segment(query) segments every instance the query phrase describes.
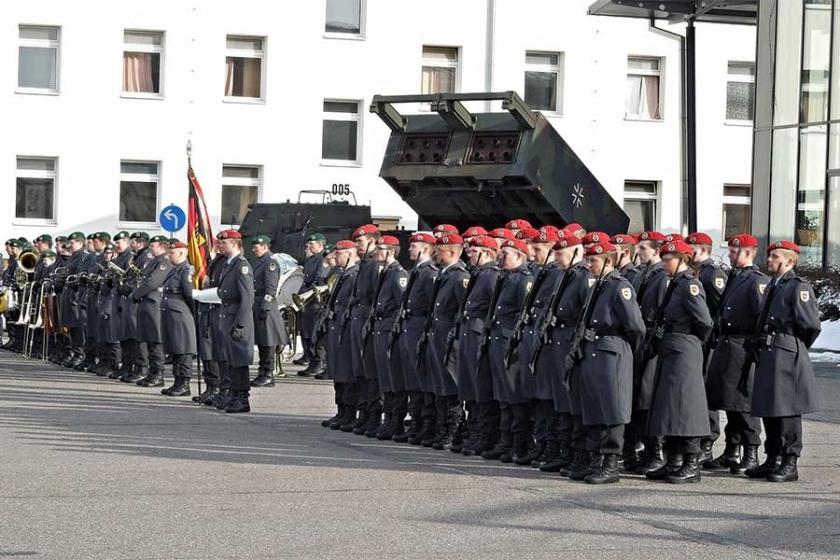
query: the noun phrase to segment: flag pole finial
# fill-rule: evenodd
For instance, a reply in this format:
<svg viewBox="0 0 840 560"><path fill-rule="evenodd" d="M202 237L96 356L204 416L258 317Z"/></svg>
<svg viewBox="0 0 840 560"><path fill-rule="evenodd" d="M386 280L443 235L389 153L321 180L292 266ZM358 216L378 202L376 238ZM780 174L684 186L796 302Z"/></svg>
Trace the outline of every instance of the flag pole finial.
<svg viewBox="0 0 840 560"><path fill-rule="evenodd" d="M186 148L186 152L188 159L188 164L191 165L192 144L190 139L187 140Z"/></svg>

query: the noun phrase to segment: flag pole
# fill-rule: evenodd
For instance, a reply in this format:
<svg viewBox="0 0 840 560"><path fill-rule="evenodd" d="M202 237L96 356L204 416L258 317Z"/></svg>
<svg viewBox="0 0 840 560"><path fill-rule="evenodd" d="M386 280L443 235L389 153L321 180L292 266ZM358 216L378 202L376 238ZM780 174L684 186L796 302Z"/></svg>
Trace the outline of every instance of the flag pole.
<svg viewBox="0 0 840 560"><path fill-rule="evenodd" d="M198 350L195 355L196 365L195 370L197 375L198 393L200 397L202 390L202 376L201 361ZM188 139L186 145L186 153L188 161L188 175L191 168L191 164L192 146L191 139ZM200 337L198 325L198 318L197 315L194 319L196 324L196 338ZM200 399L197 404L201 406ZM196 340L196 344L198 345L198 340ZM198 309L196 305L196 313Z"/></svg>

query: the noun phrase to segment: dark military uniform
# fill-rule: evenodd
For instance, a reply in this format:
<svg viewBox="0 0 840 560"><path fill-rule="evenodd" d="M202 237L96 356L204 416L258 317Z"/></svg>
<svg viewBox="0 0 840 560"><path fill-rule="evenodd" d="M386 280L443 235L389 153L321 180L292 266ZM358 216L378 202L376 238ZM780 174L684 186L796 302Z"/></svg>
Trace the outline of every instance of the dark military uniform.
<svg viewBox="0 0 840 560"><path fill-rule="evenodd" d="M398 262L395 261L385 267L379 276L375 293L375 304L371 311L373 320L372 329L368 336L373 339L373 347L380 388L384 395L384 408L385 414L383 426L375 435L380 439L386 440L404 431L403 426L408 410L408 397L404 390L397 397L393 379L402 377L400 373L394 374L394 370L402 367L400 360L389 358L390 336L397 317L404 292L407 286L408 274Z"/></svg>
<svg viewBox="0 0 840 560"><path fill-rule="evenodd" d="M198 303L197 308L198 339L197 347L202 364L204 378L207 385L207 394L205 400L198 400L203 404L213 404L212 399L223 385L222 372L219 364L224 361L222 350L222 336L219 326L218 316L220 312L220 304L212 304ZM218 252L208 266L206 284L207 288L218 288L220 276L226 262L225 254ZM225 390L229 389L229 378L228 385L224 387Z"/></svg>
<svg viewBox="0 0 840 560"><path fill-rule="evenodd" d="M290 344L290 342L276 298L280 274L280 267L273 259L270 252L266 252L262 257L256 259L254 269L254 302L253 311L259 357L259 370L258 377L252 382L252 386L273 385L273 374L275 366L275 351L278 345L282 347Z"/></svg>
<svg viewBox="0 0 840 560"><path fill-rule="evenodd" d="M760 312L769 279L753 265L736 271L725 288L725 292L719 302L714 347L708 366L706 384L707 399L710 409L726 411L727 421L725 432L726 447L723 455L716 460L716 464L707 463L706 468L718 468L733 467L738 461L739 446L744 446L744 457L754 462L760 442L760 421L750 415L751 403L749 392L745 397L738 389L742 368L748 356L744 346L747 338L753 331ZM748 386L752 385L751 377Z"/></svg>
<svg viewBox="0 0 840 560"><path fill-rule="evenodd" d="M762 314L767 317L761 329L762 337L757 341L758 353L758 362L752 387L751 413L762 418L766 433L765 450L769 458L782 457L785 462L794 464L802 449L802 432L801 415L817 411L818 407L818 392L808 350L820 334L821 326L817 303L812 287L806 280L797 276L794 271L790 271L779 278L772 281L767 293L767 310Z"/></svg>
<svg viewBox="0 0 840 560"><path fill-rule="evenodd" d="M79 297L82 304L85 321L84 329L85 333L85 361L76 368L93 370L95 366L99 352L98 341L98 323L100 314L97 307L99 286L86 278L81 281L81 285ZM86 260L84 272L91 275L98 275L104 263L104 254L91 252Z"/></svg>
<svg viewBox="0 0 840 560"><path fill-rule="evenodd" d="M166 255L164 254L156 257L147 264L140 279L138 287L133 290L130 297L133 302L137 304L137 323L139 339L147 344L149 362L149 377L148 386L155 386L161 384L164 368L164 353L162 343L162 335L160 305L164 282L171 266Z"/></svg>
<svg viewBox="0 0 840 560"><path fill-rule="evenodd" d="M74 367L83 362L84 333L82 327L82 318L80 310L80 303L77 296L79 283L69 284L61 280L57 285L57 289L60 293L59 318L60 326L65 327L69 330L69 343L67 359L63 362L65 366ZM83 248L71 255L64 266L67 268L68 276L78 274L82 269L88 254Z"/></svg>
<svg viewBox="0 0 840 560"><path fill-rule="evenodd" d="M241 255L228 258L220 274L218 292L221 302L221 308L217 319L224 361L222 368L226 368L230 381L228 398L223 402L226 412L246 412L250 410L248 397L250 384L248 369L253 360L253 349L255 342L253 315L254 289L253 271L246 258Z"/></svg>
<svg viewBox="0 0 840 560"><path fill-rule="evenodd" d="M359 395L351 359L347 356L352 351L350 337L350 321L345 319L347 310L351 303L354 282L360 266L356 263L344 269L334 286L327 307L327 341L326 345L327 355L327 370L334 384L335 400L339 410L339 415L329 427L333 429L342 428L351 431L356 420L356 411Z"/></svg>
<svg viewBox="0 0 840 560"><path fill-rule="evenodd" d="M631 263L628 263L619 269L619 273L632 284L634 284L636 278L639 273L639 267Z"/></svg>
<svg viewBox="0 0 840 560"><path fill-rule="evenodd" d="M189 384L192 373L193 356L197 353L194 311L194 305L192 297L192 274L190 265L186 261L176 265L169 264L163 284L163 292L160 307L162 322L163 351L172 355L172 369L175 383L170 394L181 396L189 395Z"/></svg>
<svg viewBox="0 0 840 560"><path fill-rule="evenodd" d="M379 425L381 419L382 407L381 394L379 390L375 359L373 354L371 338L366 341L366 347L362 349L362 329L369 316L380 267L373 257L373 253L369 253L366 257L362 258L355 283L350 310L350 340L352 349L351 358L353 364L354 372L360 387L359 416L356 428L361 434L366 430L365 426L368 421Z"/></svg>
<svg viewBox="0 0 840 560"><path fill-rule="evenodd" d="M318 319L323 310L323 306L317 301L311 301L300 313L300 330L304 356L308 360L310 365L307 369L313 372L319 371L321 364L325 357L324 347L317 348L313 346L315 335L315 326ZM308 256L303 265L303 282L298 293L304 293L316 287L325 285L331 269L325 259L323 253Z"/></svg>
<svg viewBox="0 0 840 560"><path fill-rule="evenodd" d="M137 322L137 305L131 299L130 294L136 286L140 278L134 277L130 278L129 265L136 261L134 254L131 250L127 249L112 258L112 262L127 273L121 278L112 273L116 311L112 318L116 323L117 334L122 362L122 370L118 372L116 370L110 373L109 377L126 376L130 372L135 377L142 379L148 374L148 368L147 353L139 350Z"/></svg>

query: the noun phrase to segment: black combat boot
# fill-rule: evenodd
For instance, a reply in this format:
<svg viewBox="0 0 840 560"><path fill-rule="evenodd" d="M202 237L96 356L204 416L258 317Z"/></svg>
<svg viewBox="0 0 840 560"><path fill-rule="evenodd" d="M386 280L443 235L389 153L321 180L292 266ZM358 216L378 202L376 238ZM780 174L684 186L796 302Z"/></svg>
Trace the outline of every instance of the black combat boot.
<svg viewBox="0 0 840 560"><path fill-rule="evenodd" d="M272 387L276 384L272 372L266 371L260 371L255 379L250 382L250 387Z"/></svg>
<svg viewBox="0 0 840 560"><path fill-rule="evenodd" d="M355 435L364 435L370 416L365 408L360 408L357 420L353 427L352 433Z"/></svg>
<svg viewBox="0 0 840 560"><path fill-rule="evenodd" d="M600 453L587 451L582 451L580 455L580 461L578 461L578 455L572 465L568 477L570 480L579 481L583 481L587 475L591 474L597 468L601 468L603 461L603 457Z"/></svg>
<svg viewBox="0 0 840 560"><path fill-rule="evenodd" d="M435 417L423 417L420 421L420 426L419 431L416 431L415 436L408 438L408 443L414 445L422 445L423 441L433 438L435 433Z"/></svg>
<svg viewBox="0 0 840 560"><path fill-rule="evenodd" d="M216 394L214 400L213 398L212 406L218 410L225 410L229 402L233 397L232 391L228 389L220 389L220 391Z"/></svg>
<svg viewBox="0 0 840 560"><path fill-rule="evenodd" d="M339 405L335 414L330 418L321 421L321 427L329 428L331 424L335 421L341 416L342 411L340 405Z"/></svg>
<svg viewBox="0 0 840 560"><path fill-rule="evenodd" d="M498 440L494 447L482 453L481 458L488 460L500 460L504 455L508 453L512 445L512 434L508 431L501 432Z"/></svg>
<svg viewBox="0 0 840 560"><path fill-rule="evenodd" d="M405 428L406 419L404 418L398 422L397 430L393 436L392 440L398 443L409 443L412 438L416 437L417 433L421 430L422 425L419 419L412 418L408 421L409 425L408 431Z"/></svg>
<svg viewBox="0 0 840 560"><path fill-rule="evenodd" d="M764 463L760 465L745 471L745 475L749 478L762 479L766 479L768 475L778 470L781 466L782 456L773 456L767 455Z"/></svg>
<svg viewBox="0 0 840 560"><path fill-rule="evenodd" d="M551 441L547 447L544 456L541 460L542 464L537 465L541 472L558 472L565 468L570 464L573 455L565 442L557 441Z"/></svg>
<svg viewBox="0 0 840 560"><path fill-rule="evenodd" d="M185 396L190 396L190 378L186 377L177 377L171 387L161 390L161 393L168 396L178 397Z"/></svg>
<svg viewBox="0 0 840 560"><path fill-rule="evenodd" d="M758 446L754 445L746 445L742 448L744 452L739 463L730 467L730 473L736 475L745 474L746 470L759 466L758 457Z"/></svg>
<svg viewBox="0 0 840 560"><path fill-rule="evenodd" d="M667 462L664 462L662 466L645 474L645 477L650 480L664 480L669 476L676 473L681 469L683 461L683 456L678 453L669 453L668 456Z"/></svg>
<svg viewBox="0 0 840 560"><path fill-rule="evenodd" d="M701 441L701 454L698 459L699 463L705 467L705 464L713 461L713 441L711 440L705 439Z"/></svg>
<svg viewBox="0 0 840 560"><path fill-rule="evenodd" d="M657 440L651 442L651 444L645 448L643 461L636 470L637 474L646 475L651 472L656 471L665 465L665 461L663 457L663 453L661 441Z"/></svg>
<svg viewBox="0 0 840 560"><path fill-rule="evenodd" d="M110 379L123 381L122 380L130 373L131 367L124 363L119 369L114 369L107 377Z"/></svg>
<svg viewBox="0 0 840 560"><path fill-rule="evenodd" d="M634 446L624 448L622 453L623 461L623 469L627 472L636 472L640 465L640 458L639 453Z"/></svg>
<svg viewBox="0 0 840 560"><path fill-rule="evenodd" d="M250 412L249 394L248 391L235 391L233 397L228 401L227 405L224 409L225 413L246 413Z"/></svg>
<svg viewBox="0 0 840 560"><path fill-rule="evenodd" d="M127 374L120 378L120 381L128 383L135 383L144 377L145 377L145 369L137 365L130 367L130 370Z"/></svg>
<svg viewBox="0 0 840 560"><path fill-rule="evenodd" d="M783 457L780 467L773 472L767 475L767 480L771 482L791 482L796 481L799 479L797 466L798 458L797 456L788 454Z"/></svg>
<svg viewBox="0 0 840 560"><path fill-rule="evenodd" d="M667 473L665 480L670 483L675 484L693 483L701 481L701 471L698 459L698 455L694 454L684 454L682 466L674 473Z"/></svg>
<svg viewBox="0 0 840 560"><path fill-rule="evenodd" d="M139 386L148 387L160 387L164 385L164 379L162 375L157 372L153 372L146 377L135 383Z"/></svg>
<svg viewBox="0 0 840 560"><path fill-rule="evenodd" d="M308 356L305 354L299 358L292 360L292 364L300 366L304 366L308 365L310 361Z"/></svg>
<svg viewBox="0 0 840 560"><path fill-rule="evenodd" d="M534 468L538 468L554 460L560 449L560 447L555 439L544 439L537 443L530 466Z"/></svg>
<svg viewBox="0 0 840 560"><path fill-rule="evenodd" d="M340 430L342 426L346 423L351 422L355 422L355 411L354 407L349 406L345 405L340 405L340 415L328 426L332 430Z"/></svg>
<svg viewBox="0 0 840 560"><path fill-rule="evenodd" d="M193 402L204 405L209 405L212 399L218 392L218 387L212 384L208 384L203 392L196 396L192 397Z"/></svg>
<svg viewBox="0 0 840 560"><path fill-rule="evenodd" d="M620 479L618 465L619 455L615 454L606 454L603 458L602 464L592 472L584 478L584 481L590 484L602 484L617 483Z"/></svg>
<svg viewBox="0 0 840 560"><path fill-rule="evenodd" d="M519 466L523 466L530 465L534 457L533 451L535 445L529 431L520 433L520 441L515 441L512 454L512 462Z"/></svg>
<svg viewBox="0 0 840 560"><path fill-rule="evenodd" d="M354 405L353 409L352 414L348 414L344 422L341 423L340 431L347 433L353 432L356 429L358 425L363 425L366 421L366 417L361 417L361 411L357 411L356 407Z"/></svg>
<svg viewBox="0 0 840 560"><path fill-rule="evenodd" d="M364 436L370 438L376 438L379 432L383 427L382 413L379 411L369 411L368 416L368 420L365 426Z"/></svg>
<svg viewBox="0 0 840 560"><path fill-rule="evenodd" d="M740 457L739 451L741 447L737 444L727 442L723 453L718 457L711 461L703 463L702 468L708 470L727 470L739 463Z"/></svg>

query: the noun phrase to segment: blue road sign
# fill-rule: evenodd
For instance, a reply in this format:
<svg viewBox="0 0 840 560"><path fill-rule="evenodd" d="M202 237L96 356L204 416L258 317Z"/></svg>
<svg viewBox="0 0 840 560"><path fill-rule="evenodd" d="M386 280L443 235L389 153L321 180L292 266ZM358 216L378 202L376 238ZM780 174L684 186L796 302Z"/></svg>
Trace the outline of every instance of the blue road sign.
<svg viewBox="0 0 840 560"><path fill-rule="evenodd" d="M173 204L171 204L162 210L159 216L159 221L162 228L171 233L177 232L185 226L186 222L186 216L184 210Z"/></svg>

